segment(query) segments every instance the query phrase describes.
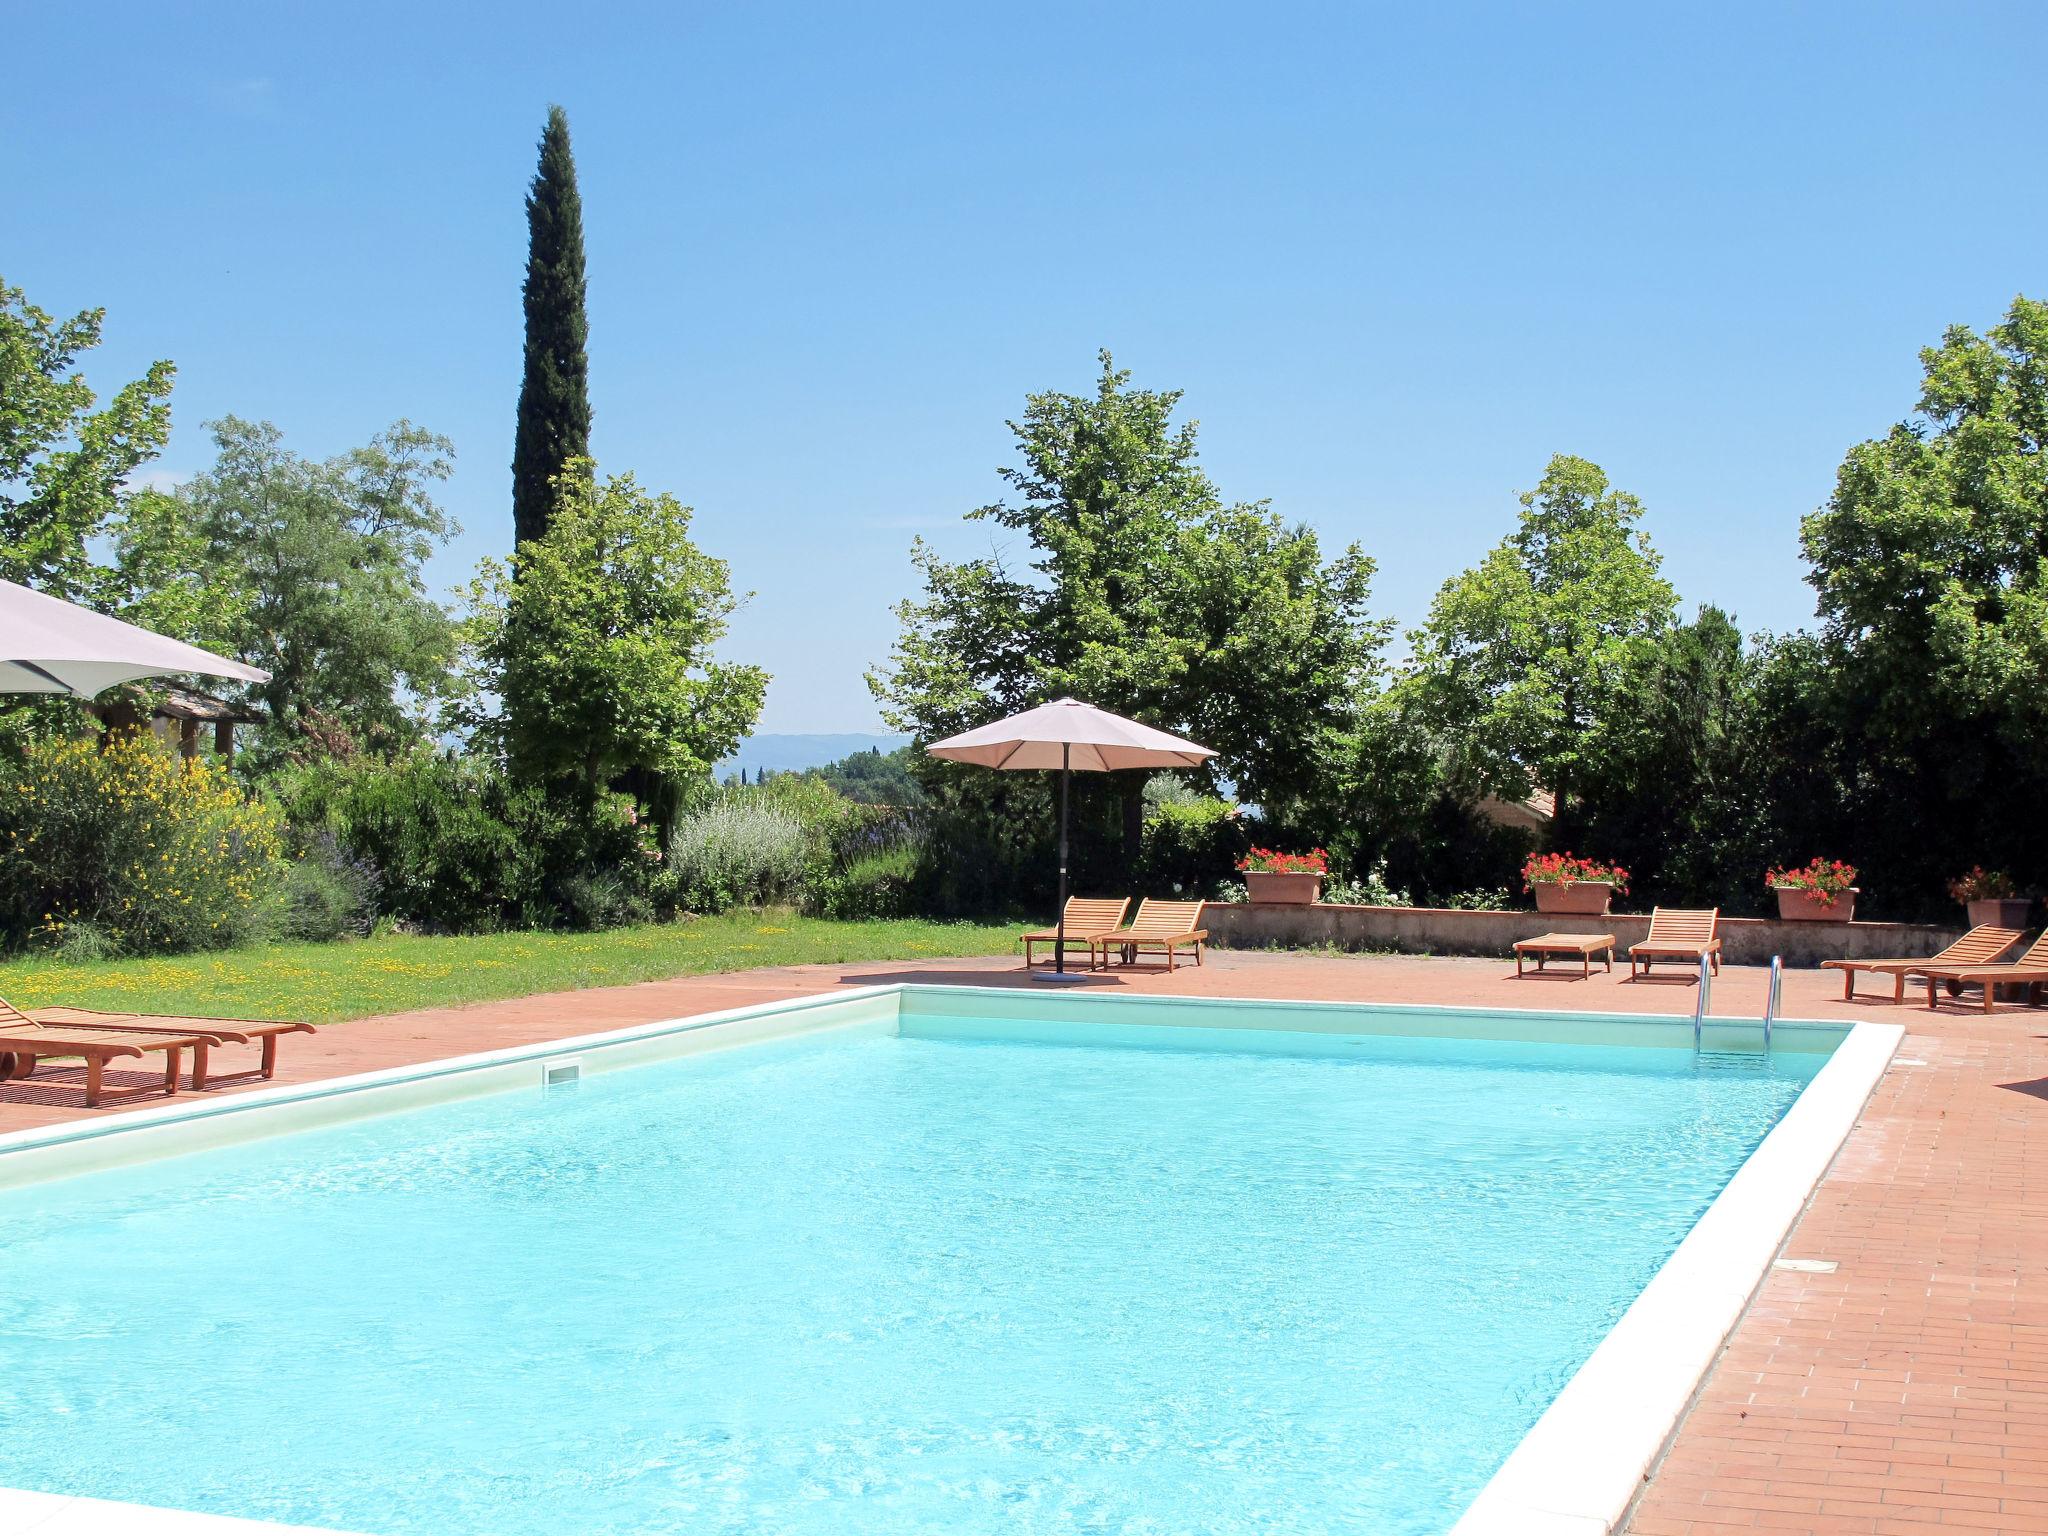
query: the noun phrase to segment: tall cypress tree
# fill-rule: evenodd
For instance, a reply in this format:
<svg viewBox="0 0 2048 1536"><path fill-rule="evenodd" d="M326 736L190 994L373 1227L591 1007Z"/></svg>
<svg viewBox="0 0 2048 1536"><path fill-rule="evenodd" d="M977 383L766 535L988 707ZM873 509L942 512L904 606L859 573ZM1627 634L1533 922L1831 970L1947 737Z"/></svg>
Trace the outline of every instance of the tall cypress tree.
<svg viewBox="0 0 2048 1536"><path fill-rule="evenodd" d="M525 324L524 369L512 470L515 545L544 535L554 508L553 480L568 459L589 454L591 412L588 395L586 284L581 209L566 115L559 106L551 106L539 147L539 164L526 200L529 229L529 260L523 289Z"/></svg>

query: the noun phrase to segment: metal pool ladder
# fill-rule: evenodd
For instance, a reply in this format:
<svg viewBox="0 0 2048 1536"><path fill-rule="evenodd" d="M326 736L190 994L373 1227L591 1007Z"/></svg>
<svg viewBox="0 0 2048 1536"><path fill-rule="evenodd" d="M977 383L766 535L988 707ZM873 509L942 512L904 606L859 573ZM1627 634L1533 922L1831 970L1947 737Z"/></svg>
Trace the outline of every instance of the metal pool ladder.
<svg viewBox="0 0 2048 1536"><path fill-rule="evenodd" d="M1696 1054L1701 1047L1703 1025L1709 1013L1711 992L1712 972L1708 957L1703 954L1700 960L1695 1012L1693 1022L1693 1030Z"/></svg>
<svg viewBox="0 0 2048 1536"><path fill-rule="evenodd" d="M1782 957L1774 955L1771 962L1766 1004L1763 1019L1763 1036L1765 1053L1770 1051L1773 1023L1781 1003L1782 975Z"/></svg>

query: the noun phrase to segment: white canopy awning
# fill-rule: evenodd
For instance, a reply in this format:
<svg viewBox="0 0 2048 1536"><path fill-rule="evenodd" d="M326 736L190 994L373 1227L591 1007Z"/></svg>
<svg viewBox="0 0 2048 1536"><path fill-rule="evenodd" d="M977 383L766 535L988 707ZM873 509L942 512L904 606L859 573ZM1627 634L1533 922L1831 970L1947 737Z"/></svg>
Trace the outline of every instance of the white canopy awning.
<svg viewBox="0 0 2048 1536"><path fill-rule="evenodd" d="M259 682L269 681L268 673L11 582L0 580L0 692L66 694L90 699L122 683L155 676L196 674Z"/></svg>
<svg viewBox="0 0 2048 1536"><path fill-rule="evenodd" d="M926 748L934 756L996 769L1031 770L1115 771L1124 769L1194 767L1217 754L1205 747L1070 698L1063 698L994 723L949 737Z"/></svg>

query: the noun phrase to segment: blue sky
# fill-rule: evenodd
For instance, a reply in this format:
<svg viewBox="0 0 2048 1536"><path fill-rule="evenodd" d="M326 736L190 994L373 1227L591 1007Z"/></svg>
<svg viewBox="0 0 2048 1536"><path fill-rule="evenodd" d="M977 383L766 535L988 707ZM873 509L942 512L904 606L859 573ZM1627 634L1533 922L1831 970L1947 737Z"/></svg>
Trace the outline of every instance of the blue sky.
<svg viewBox="0 0 2048 1536"><path fill-rule="evenodd" d="M105 392L158 356L177 361L176 434L161 470L180 478L207 462L204 421L227 412L276 421L303 453L335 453L403 415L454 438L460 459L445 502L465 528L432 573L449 586L507 543L526 184L546 103L569 109L587 215L596 454L697 507L699 539L754 593L728 648L774 671L765 730L867 729L876 718L861 672L887 653L914 533L959 556L986 550L993 532L958 515L994 497L1026 391L1089 386L1101 345L1149 386L1185 388L1210 471L1230 498L1261 499L1380 560L1376 608L1412 624L1440 583L1498 539L1552 452L1585 454L1648 503L1648 526L1687 602L1718 601L1752 629L1806 622L1796 520L1826 497L1843 449L1904 415L1916 390L1916 352L1951 323L1992 324L2016 292L2048 293L2038 71L2048 14L2040 5L1664 7L528 5L43 4L12 7L0 73L0 273L51 311L106 305L108 338L87 374Z"/></svg>

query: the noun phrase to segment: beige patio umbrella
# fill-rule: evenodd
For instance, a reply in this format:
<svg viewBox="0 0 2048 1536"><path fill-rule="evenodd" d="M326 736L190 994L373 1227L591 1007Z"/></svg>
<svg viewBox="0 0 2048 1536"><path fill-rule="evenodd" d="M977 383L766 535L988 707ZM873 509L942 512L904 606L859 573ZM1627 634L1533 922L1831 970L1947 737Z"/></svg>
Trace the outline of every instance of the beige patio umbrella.
<svg viewBox="0 0 2048 1536"><path fill-rule="evenodd" d="M1033 974L1064 981L1064 916L1068 893L1069 790L1071 773L1194 767L1216 755L1211 749L1067 697L940 741L925 749L933 756L1001 770L1060 771L1058 862L1059 870L1054 971Z"/></svg>
<svg viewBox="0 0 2048 1536"><path fill-rule="evenodd" d="M268 673L8 581L0 580L0 693L68 694L88 700L119 684L146 677L197 674L258 682L269 681Z"/></svg>

